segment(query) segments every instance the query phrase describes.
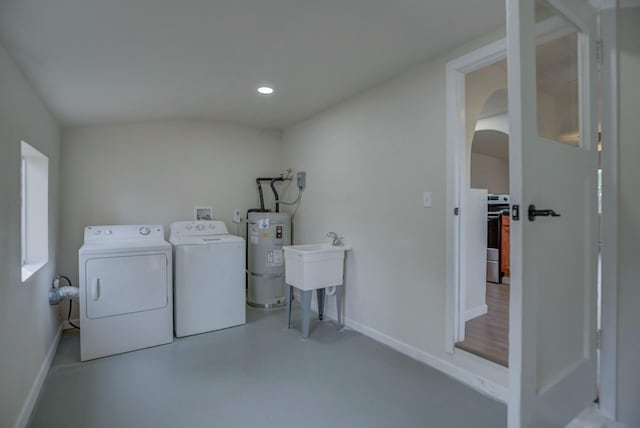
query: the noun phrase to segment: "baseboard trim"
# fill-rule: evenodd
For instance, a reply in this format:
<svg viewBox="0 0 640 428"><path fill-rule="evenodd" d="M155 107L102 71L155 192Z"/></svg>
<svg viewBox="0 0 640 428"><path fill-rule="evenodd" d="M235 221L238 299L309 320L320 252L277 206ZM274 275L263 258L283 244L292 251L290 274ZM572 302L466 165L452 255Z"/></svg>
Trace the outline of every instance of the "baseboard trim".
<svg viewBox="0 0 640 428"><path fill-rule="evenodd" d="M565 427L568 428L628 428L624 423L616 422L605 416L596 405L590 405L585 409Z"/></svg>
<svg viewBox="0 0 640 428"><path fill-rule="evenodd" d="M636 7L640 7L640 0L621 0L619 6L621 9L626 8Z"/></svg>
<svg viewBox="0 0 640 428"><path fill-rule="evenodd" d="M464 369L424 351L418 349L412 346L391 337L383 333L349 318L345 318L345 326L383 344L388 346L397 351L429 366L472 388L477 391L501 402L506 403L508 390L507 388L483 377L477 375L468 370Z"/></svg>
<svg viewBox="0 0 640 428"><path fill-rule="evenodd" d="M64 320L62 324L63 331L64 330L76 329L69 323L69 321L68 320ZM79 325L79 319L71 319L70 321L74 323L75 325Z"/></svg>
<svg viewBox="0 0 640 428"><path fill-rule="evenodd" d="M54 358L63 332L63 324L61 323L42 363L38 373L33 383L27 396L17 419L14 425L14 428L25 428L29 422L32 413Z"/></svg>
<svg viewBox="0 0 640 428"><path fill-rule="evenodd" d="M488 313L488 308L487 304L482 304L484 305L477 306L466 311L465 314L465 321L469 321L469 320L485 314Z"/></svg>

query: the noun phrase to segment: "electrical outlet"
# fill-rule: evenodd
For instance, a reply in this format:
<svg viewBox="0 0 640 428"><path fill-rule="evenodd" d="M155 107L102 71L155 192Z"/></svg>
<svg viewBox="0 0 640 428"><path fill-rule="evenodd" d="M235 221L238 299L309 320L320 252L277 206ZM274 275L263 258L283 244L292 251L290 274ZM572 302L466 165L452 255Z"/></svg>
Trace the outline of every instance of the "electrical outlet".
<svg viewBox="0 0 640 428"><path fill-rule="evenodd" d="M304 190L306 186L306 172L302 171L297 173L297 186L300 191L304 191Z"/></svg>
<svg viewBox="0 0 640 428"><path fill-rule="evenodd" d="M212 220L213 218L213 208L211 207L194 207L194 214L195 220Z"/></svg>
<svg viewBox="0 0 640 428"><path fill-rule="evenodd" d="M424 192L423 195L423 206L426 208L428 208L432 206L432 193L430 192Z"/></svg>
<svg viewBox="0 0 640 428"><path fill-rule="evenodd" d="M233 220L234 223L240 223L240 209L236 209L238 208L234 209Z"/></svg>

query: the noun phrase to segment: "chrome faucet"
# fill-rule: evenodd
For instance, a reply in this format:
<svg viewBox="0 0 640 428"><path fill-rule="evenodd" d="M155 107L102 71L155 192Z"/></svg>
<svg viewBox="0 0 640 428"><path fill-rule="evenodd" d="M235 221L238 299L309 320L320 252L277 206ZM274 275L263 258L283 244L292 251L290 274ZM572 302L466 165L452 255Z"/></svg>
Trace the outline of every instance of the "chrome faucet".
<svg viewBox="0 0 640 428"><path fill-rule="evenodd" d="M339 237L335 232L329 232L327 235L327 237L331 237L333 239L332 246L343 246L343 237Z"/></svg>

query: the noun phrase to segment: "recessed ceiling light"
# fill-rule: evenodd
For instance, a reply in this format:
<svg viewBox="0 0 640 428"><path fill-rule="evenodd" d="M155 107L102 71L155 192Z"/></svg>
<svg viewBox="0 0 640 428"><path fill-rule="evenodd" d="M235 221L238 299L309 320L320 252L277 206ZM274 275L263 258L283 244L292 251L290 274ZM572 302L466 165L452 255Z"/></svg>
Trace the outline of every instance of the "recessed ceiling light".
<svg viewBox="0 0 640 428"><path fill-rule="evenodd" d="M268 86L262 86L257 89L258 93L262 94L263 95L270 95L274 93L274 89Z"/></svg>

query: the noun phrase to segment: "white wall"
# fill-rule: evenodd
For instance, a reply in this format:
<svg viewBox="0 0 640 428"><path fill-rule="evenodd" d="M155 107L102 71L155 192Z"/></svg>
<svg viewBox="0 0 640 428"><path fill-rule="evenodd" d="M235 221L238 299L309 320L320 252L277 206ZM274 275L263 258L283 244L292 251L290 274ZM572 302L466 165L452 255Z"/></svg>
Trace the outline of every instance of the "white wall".
<svg viewBox="0 0 640 428"><path fill-rule="evenodd" d="M69 274L73 280L77 280L77 254L83 240L83 228L88 225L153 223L164 224L168 235L169 224L173 221L193 219L193 206L213 206L215 219L224 220L231 232L236 233L235 225L231 222L234 208L240 208L243 212L258 205L255 177L279 175L285 168L281 160L281 132L256 129L210 121L194 120L180 120L71 128L63 131L61 180L62 184L61 209L60 271ZM270 195L271 191L265 188L265 194Z"/></svg>
<svg viewBox="0 0 640 428"><path fill-rule="evenodd" d="M56 243L58 235L58 214L59 132L57 124L4 49L0 46L0 225L0 369L0 427L9 427L26 422L30 409L24 405L37 397L30 392L50 348L54 344L58 330L58 308L48 306L48 289L55 273L57 258ZM49 263L28 279L26 283L21 283L20 202L20 190L21 140L26 141L49 158Z"/></svg>
<svg viewBox="0 0 640 428"><path fill-rule="evenodd" d="M479 153L471 153L471 175L470 173L471 188L482 189L486 189L491 193L509 193L509 163L508 159L499 158Z"/></svg>
<svg viewBox="0 0 640 428"><path fill-rule="evenodd" d="M467 160L466 158L467 171L473 171L471 163L473 158L471 154L474 137L477 123L488 99L495 93L500 90L504 90L507 86L507 77L506 64L501 62L502 65L495 64L487 66L467 74L465 78L465 131L467 147ZM471 174L468 175L471 184Z"/></svg>
<svg viewBox="0 0 640 428"><path fill-rule="evenodd" d="M640 258L640 192L637 187L640 182L640 123L639 119L640 105L640 88L638 81L640 74L640 7L620 9L618 17L619 78L619 158L618 251L618 327L618 418L629 427L640 427L640 323L640 268L638 262Z"/></svg>
<svg viewBox="0 0 640 428"><path fill-rule="evenodd" d="M469 189L486 189L490 193L499 193L497 189L507 189L504 193L508 193L508 159L503 161L507 165L506 186L500 182L504 177L504 165L499 162L492 162L492 157L472 152L472 148L478 120L489 98L498 91L506 88L507 82L506 65L503 60L500 64L493 64L467 74L465 78L465 108L466 164L468 181L466 185L467 191L462 194L466 197L465 208L461 215L461 219L465 224L466 235L464 248L462 250L465 267L460 277L460 281L464 284L466 319L486 312L486 276L487 216L486 193L484 193L485 204L482 208L476 199L480 193ZM479 245L480 239L484 239L484 252Z"/></svg>
<svg viewBox="0 0 640 428"><path fill-rule="evenodd" d="M307 188L294 225L296 243L327 242L326 233L332 230L342 235L353 250L347 257L346 274L346 316L352 324L412 352L419 358L464 366L458 351L453 357L445 352L446 236L445 81L445 65L447 61L494 40L495 36L476 41L472 45L417 67L382 85L353 98L285 131L285 164L297 170L307 170ZM482 360L478 368L496 382L506 384L506 372ZM433 208L423 208L423 191L433 191Z"/></svg>
<svg viewBox="0 0 640 428"><path fill-rule="evenodd" d="M483 120L487 123L495 123L497 119L501 119L507 116L502 116L479 119L487 100L497 92L507 88L507 78L506 63L502 60L500 63L487 66L466 75L465 80L465 111L466 137L470 187L480 189L486 189L491 193L509 193L509 170L508 159L503 159L480 153L472 152L472 147L477 126L479 120ZM500 126L495 128L504 131Z"/></svg>
<svg viewBox="0 0 640 428"><path fill-rule="evenodd" d="M461 280L464 284L465 321L487 313L488 309L486 302L487 251L488 235L487 220L488 210L487 189L469 189L467 192L465 209L469 213L464 218L467 223L465 227L465 243L461 247L465 268L461 273Z"/></svg>

